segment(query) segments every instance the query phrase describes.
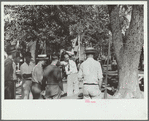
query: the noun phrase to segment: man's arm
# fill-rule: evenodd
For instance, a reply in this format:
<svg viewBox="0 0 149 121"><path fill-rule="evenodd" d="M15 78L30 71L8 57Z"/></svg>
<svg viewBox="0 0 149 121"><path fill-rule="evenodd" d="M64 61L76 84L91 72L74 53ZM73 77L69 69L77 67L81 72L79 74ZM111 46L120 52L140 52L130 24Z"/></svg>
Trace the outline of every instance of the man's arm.
<svg viewBox="0 0 149 121"><path fill-rule="evenodd" d="M50 73L51 69L48 65L44 70L43 75L43 77L45 77Z"/></svg>
<svg viewBox="0 0 149 121"><path fill-rule="evenodd" d="M5 60L5 69L4 67L5 71L5 80L11 80L12 79L13 69L13 64L12 66L13 62L9 60Z"/></svg>
<svg viewBox="0 0 149 121"><path fill-rule="evenodd" d="M101 78L102 79L98 79L99 90L100 89L101 90L102 83L103 79Z"/></svg>
<svg viewBox="0 0 149 121"><path fill-rule="evenodd" d="M98 74L98 84L100 89L101 89L103 78L102 71L100 63L98 63L98 69L97 74L98 72L97 76Z"/></svg>
<svg viewBox="0 0 149 121"><path fill-rule="evenodd" d="M81 63L80 68L78 74L78 80L80 81L83 77L83 65Z"/></svg>
<svg viewBox="0 0 149 121"><path fill-rule="evenodd" d="M50 69L48 65L44 70L43 73L42 86L42 90L45 90L47 78L49 73L50 73L51 69L51 67Z"/></svg>
<svg viewBox="0 0 149 121"><path fill-rule="evenodd" d="M59 68L57 71L57 81L58 79L60 89L63 91L63 86L62 77L61 70Z"/></svg>
<svg viewBox="0 0 149 121"><path fill-rule="evenodd" d="M69 65L65 66L65 71L68 76L72 71L71 68L68 72L68 66Z"/></svg>
<svg viewBox="0 0 149 121"><path fill-rule="evenodd" d="M78 72L77 69L76 63L73 61L73 68L76 73Z"/></svg>

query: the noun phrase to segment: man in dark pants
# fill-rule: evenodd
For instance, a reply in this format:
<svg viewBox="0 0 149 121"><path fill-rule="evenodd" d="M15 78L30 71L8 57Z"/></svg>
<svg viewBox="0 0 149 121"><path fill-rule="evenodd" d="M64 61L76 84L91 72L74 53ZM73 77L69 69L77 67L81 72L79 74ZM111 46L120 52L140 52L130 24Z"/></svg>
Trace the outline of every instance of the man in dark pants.
<svg viewBox="0 0 149 121"><path fill-rule="evenodd" d="M15 85L14 86L13 75L14 71L13 67L14 59L16 56L16 51L15 46L10 45L7 47L7 51L8 57L5 61L4 63L5 65L5 97L3 98L8 99L15 99L15 91L14 93L15 89L14 87Z"/></svg>
<svg viewBox="0 0 149 121"><path fill-rule="evenodd" d="M32 81L32 86L31 90L33 95L33 99L42 99L41 94L42 90L42 86L43 74L43 67L45 64L46 60L48 60L48 58L36 58L38 61L39 59L39 61L35 67L33 68L32 77L33 78Z"/></svg>
<svg viewBox="0 0 149 121"><path fill-rule="evenodd" d="M52 63L48 66L45 68L43 76L44 77L43 82L43 86L45 83L45 94L44 98L47 99L59 99L61 98L62 90L63 92L62 78L61 69L57 66L58 60L58 54L57 56L56 54L52 56Z"/></svg>

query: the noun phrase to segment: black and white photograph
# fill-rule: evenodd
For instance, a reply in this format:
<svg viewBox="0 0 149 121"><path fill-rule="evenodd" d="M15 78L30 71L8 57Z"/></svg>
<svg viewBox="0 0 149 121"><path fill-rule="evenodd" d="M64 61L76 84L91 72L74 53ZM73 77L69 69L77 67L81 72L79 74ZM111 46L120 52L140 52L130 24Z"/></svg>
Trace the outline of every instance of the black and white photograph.
<svg viewBox="0 0 149 121"><path fill-rule="evenodd" d="M148 67L147 56L147 50L148 46L147 39L148 34L147 29L147 2L143 1L125 2L119 2L109 1L104 2L82 1L75 2L70 1L52 2L10 2L2 2L1 9L1 53L1 73L1 98L4 110L3 115L6 119L33 119L45 119L50 119L47 111L51 109L51 119L59 119L58 116L52 114L56 110L65 110L60 113L60 117L64 114L64 119L115 119L147 119L148 112L147 104L148 92L147 71ZM26 112L23 116L23 111L18 111L22 109L31 112L41 112L40 108L37 109L38 106L42 107L42 112L46 114L34 115L28 116ZM85 111L79 115L71 113L70 109L75 111L80 110ZM11 113L7 113L10 107ZM102 110L96 114L99 109ZM118 113L113 112L116 109ZM45 113L43 108L46 108ZM69 112L72 114L65 114ZM89 115L91 111L93 114ZM43 118L36 118L40 116ZM126 115L122 112L125 111ZM133 113L132 116L129 112ZM99 115L101 111L103 113ZM86 109L81 109L85 107ZM113 115L110 112L114 113Z"/></svg>

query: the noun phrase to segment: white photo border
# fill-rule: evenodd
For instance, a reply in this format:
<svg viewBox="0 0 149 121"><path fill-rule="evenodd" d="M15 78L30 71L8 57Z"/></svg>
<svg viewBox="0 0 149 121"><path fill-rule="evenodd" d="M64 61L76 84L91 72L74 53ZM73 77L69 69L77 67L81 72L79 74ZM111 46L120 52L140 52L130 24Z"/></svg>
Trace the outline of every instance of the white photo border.
<svg viewBox="0 0 149 121"><path fill-rule="evenodd" d="M2 120L22 120L22 119L26 120L30 119L35 120L44 120L63 119L67 119L65 120L72 119L88 119L92 120L97 119L101 120L106 119L110 120L113 119L143 119L147 119L148 115L148 57L148 33L147 29L148 25L147 18L147 9L148 11L147 5L147 1L99 1L101 2L95 1L65 1L51 2L53 1L45 2L44 1L38 2L20 2L16 1L12 2L8 1L10 2L1 2L1 36L1 87L2 85L1 91L2 115ZM109 100L111 99L93 100L97 102L95 103L85 103L85 100L77 100L73 99L61 100L4 100L4 5L62 5L60 4L67 5L78 5L78 4L82 5L93 4L105 5L110 4L140 4L144 5L144 66L144 87L145 85L144 92L144 99L119 99L113 100L115 99Z"/></svg>

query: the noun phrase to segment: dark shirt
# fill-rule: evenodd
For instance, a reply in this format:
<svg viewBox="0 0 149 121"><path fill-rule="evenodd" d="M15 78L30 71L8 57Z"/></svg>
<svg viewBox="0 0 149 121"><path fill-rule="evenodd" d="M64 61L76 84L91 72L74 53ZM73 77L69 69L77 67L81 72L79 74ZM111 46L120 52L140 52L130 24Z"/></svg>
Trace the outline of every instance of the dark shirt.
<svg viewBox="0 0 149 121"><path fill-rule="evenodd" d="M5 81L9 81L13 80L13 63L12 59L8 58L7 58L4 63L5 65Z"/></svg>
<svg viewBox="0 0 149 121"><path fill-rule="evenodd" d="M47 87L46 85L46 96L50 96L55 95L59 93L60 93L60 89L59 85L61 81L62 83L61 71L62 70L58 67L54 65L50 65L46 67L44 71L44 75L43 73L44 78L43 83L46 83Z"/></svg>

